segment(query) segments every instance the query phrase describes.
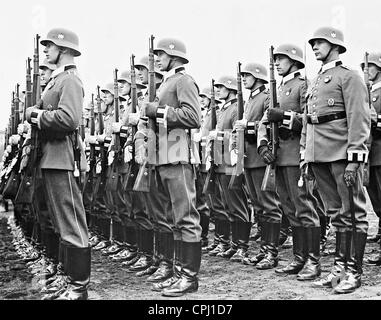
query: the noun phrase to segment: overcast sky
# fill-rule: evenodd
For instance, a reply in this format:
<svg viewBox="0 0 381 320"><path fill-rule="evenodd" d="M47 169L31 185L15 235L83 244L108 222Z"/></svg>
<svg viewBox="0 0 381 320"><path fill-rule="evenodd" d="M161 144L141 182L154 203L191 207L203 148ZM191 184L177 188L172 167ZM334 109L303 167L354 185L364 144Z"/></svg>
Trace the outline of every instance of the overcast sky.
<svg viewBox="0 0 381 320"><path fill-rule="evenodd" d="M277 46L284 43L294 43L304 49L307 40L318 27L329 25L343 29L348 52L341 56L345 64L357 69L365 51L381 51L381 0L321 0L317 1L285 0L196 0L189 1L175 0L128 0L86 1L79 0L47 1L20 0L3 2L0 14L1 46L0 100L1 104L0 130L6 127L10 112L11 93L17 81L25 88L25 61L28 56L33 57L33 40L36 33L44 37L51 28L62 27L70 29L78 34L82 56L77 59L78 69L85 87L86 95L85 100L89 101L96 87L112 81L114 67L122 71L129 68L129 58L132 52L136 55L136 62L142 56L148 54L148 38L153 33L157 40L164 37L178 37L186 44L189 61L187 72L193 76L201 88L208 85L212 77L216 79L225 74L235 75L237 62L259 62L268 67L268 54L270 45ZM309 45L307 45L307 74L311 79L318 70L319 65L315 60ZM42 46L40 52L42 61Z"/></svg>

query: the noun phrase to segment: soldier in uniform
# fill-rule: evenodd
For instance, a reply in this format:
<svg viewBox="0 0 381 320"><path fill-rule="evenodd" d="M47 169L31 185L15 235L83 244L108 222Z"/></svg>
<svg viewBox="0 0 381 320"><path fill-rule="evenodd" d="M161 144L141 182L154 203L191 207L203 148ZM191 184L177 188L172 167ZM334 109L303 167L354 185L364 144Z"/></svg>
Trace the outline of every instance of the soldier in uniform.
<svg viewBox="0 0 381 320"><path fill-rule="evenodd" d="M260 125L260 134L258 135L259 153L265 156L269 138L267 135L266 124L275 122L279 127L279 148L276 161L276 177L277 187L282 204L291 199L292 209L286 211L293 233L293 243L294 261L287 266L276 270L277 273L298 274L297 280L312 280L320 275L320 221L316 209L317 201L313 194L313 181L304 180L302 186L298 186L298 181L300 177L299 163L300 157L300 137L302 126L302 117L306 104L307 83L300 71L304 66L302 50L298 46L291 44L285 44L279 46L274 52L275 65L282 80L278 90L278 98L279 108L268 109Z"/></svg>
<svg viewBox="0 0 381 320"><path fill-rule="evenodd" d="M167 210L171 217L174 240L174 273L172 277L162 282L153 284L153 290L161 291L164 296L180 296L198 290L198 281L197 277L201 261L201 235L200 216L196 208L195 170L190 160L192 157L190 153L188 130L201 127L201 111L198 99L198 87L194 80L186 73L184 65L188 63L185 44L178 39L164 38L158 42L157 46L154 50L160 70L166 72L158 94L158 101L152 102L145 102L142 106L142 114L155 120L158 124L159 130L161 125L167 129L167 137L161 137L167 141L168 150L158 147L158 161L156 166L158 189L164 191L165 198L169 200Z"/></svg>
<svg viewBox="0 0 381 320"><path fill-rule="evenodd" d="M370 166L369 183L367 190L374 210L379 219L379 226L377 234L373 237L367 240L375 242L380 239L381 203L380 204L381 194L381 114L381 53L379 52L369 53L368 61L369 65L369 79L372 83L370 91L370 96L372 105L371 114L371 143L369 161ZM373 265L381 265L381 257L380 252L366 259L366 263ZM361 65L361 67L364 71L364 61Z"/></svg>
<svg viewBox="0 0 381 320"><path fill-rule="evenodd" d="M328 27L322 27L317 30L309 41L317 60L322 61L322 66L316 78L314 79L307 95L307 108L303 126L301 142L301 161L302 172L306 172L306 166L310 166L324 201L328 204L328 208L340 208L332 217L331 221L336 230L336 249L333 268L327 276L313 283L318 287L332 287L332 280L345 270L346 275L334 289L334 293L348 293L352 292L361 285L362 264L367 235L368 226L365 194L363 188L363 166L367 159L368 153L366 143L370 133L370 112L367 99L367 91L363 81L357 73L345 67L340 59L340 55L346 51L343 34L339 29Z"/></svg>
<svg viewBox="0 0 381 320"><path fill-rule="evenodd" d="M278 250L282 213L279 198L276 192L266 191L261 191L261 186L265 173L265 169L266 165L262 158L257 151L257 135L259 121L261 120L265 111L268 107L269 96L265 86L267 82L267 70L263 65L256 63L248 63L242 69L243 83L246 89L250 90L250 95L245 107L244 119L235 121L235 129L245 129L245 148L246 152L245 163L245 180L258 218L258 222L261 227L261 244L259 253L243 260L244 264L255 265L257 269L270 269L276 266L278 262Z"/></svg>
<svg viewBox="0 0 381 320"><path fill-rule="evenodd" d="M39 164L42 174L51 215L56 228L60 235L64 259L64 269L67 276L67 286L62 289L57 299L72 300L87 299L87 287L90 280L90 268L91 252L88 243L88 232L81 191L77 180L80 169L85 170L86 166L84 151L77 130L80 122L84 95L82 83L78 76L74 58L80 55L78 44L78 36L70 30L60 28L56 28L49 31L46 38L41 41L48 62L56 65L57 69L52 73L50 81L45 90L42 98L41 109L35 106L28 108L26 114L27 121L38 126L42 156ZM74 148L80 148L81 159L75 159Z"/></svg>
<svg viewBox="0 0 381 320"><path fill-rule="evenodd" d="M221 107L218 117L216 130L209 132L209 139L216 139L218 134L222 136L224 146L222 163L217 165L216 172L216 178L217 184L223 197L224 205L228 210L222 213L220 217L215 217L220 219L217 225L221 224L220 235L220 244L213 250L209 252L209 255L215 255L230 259L231 261L240 262L247 256L248 245L251 225L246 193L243 188L242 180L236 181L236 186L230 190L228 188L231 178L234 173L235 165L230 157L229 144L231 137L231 132L238 115L237 98L237 80L230 76L224 76L215 82L217 97L225 102ZM230 231L232 236L229 245ZM214 148L219 148L215 142ZM239 177L243 178L243 174Z"/></svg>

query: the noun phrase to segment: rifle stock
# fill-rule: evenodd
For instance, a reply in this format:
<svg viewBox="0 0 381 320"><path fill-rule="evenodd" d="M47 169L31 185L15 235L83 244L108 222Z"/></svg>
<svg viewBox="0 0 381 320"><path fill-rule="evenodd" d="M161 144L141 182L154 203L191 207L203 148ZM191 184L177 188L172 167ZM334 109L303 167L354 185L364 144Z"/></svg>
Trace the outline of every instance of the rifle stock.
<svg viewBox="0 0 381 320"><path fill-rule="evenodd" d="M364 77L364 81L366 85L368 97L369 108L371 108L371 87L369 79L369 66L368 59L369 53L365 51L364 60L364 71L363 69ZM369 186L370 172L370 163L368 158L368 161L364 164L363 171L363 185L365 186ZM367 144L368 150L370 153L370 150L372 142L372 134L370 134L369 138L366 144Z"/></svg>

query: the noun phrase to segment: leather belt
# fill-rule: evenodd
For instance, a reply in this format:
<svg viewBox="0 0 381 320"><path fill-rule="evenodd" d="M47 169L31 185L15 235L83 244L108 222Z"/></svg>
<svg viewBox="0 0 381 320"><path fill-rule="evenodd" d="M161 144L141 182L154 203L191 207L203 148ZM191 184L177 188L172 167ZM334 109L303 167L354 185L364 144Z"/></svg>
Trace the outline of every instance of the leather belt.
<svg viewBox="0 0 381 320"><path fill-rule="evenodd" d="M340 119L346 118L346 112L344 111L340 111L342 112L338 112L321 116L319 116L308 114L307 117L307 122L310 124L319 124L335 120Z"/></svg>

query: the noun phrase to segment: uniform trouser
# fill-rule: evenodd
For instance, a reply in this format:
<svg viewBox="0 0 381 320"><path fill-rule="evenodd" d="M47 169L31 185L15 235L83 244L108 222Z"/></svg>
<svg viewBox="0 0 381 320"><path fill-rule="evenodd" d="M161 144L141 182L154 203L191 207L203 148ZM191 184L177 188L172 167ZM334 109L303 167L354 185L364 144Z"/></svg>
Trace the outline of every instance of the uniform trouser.
<svg viewBox="0 0 381 320"><path fill-rule="evenodd" d="M332 213L331 220L332 225L335 227L336 231L341 232L351 231L352 227L350 207L349 196L349 190L345 183L343 178L346 166L349 163L345 160L326 163L311 163L311 167L317 183L320 192L324 202L331 210L327 211ZM359 169L357 172L357 178L353 188L353 193L355 212L355 221L356 231L362 233L367 233L368 227L368 222L366 218L366 199L363 187L363 175L362 168L363 164L361 164ZM340 207L340 210L335 209Z"/></svg>
<svg viewBox="0 0 381 320"><path fill-rule="evenodd" d="M221 174L223 173L216 173L216 179L221 187L222 191L223 199L225 203L225 207L227 207L229 212L229 217L231 222L237 221L246 222L250 222L250 213L248 209L247 198L246 194L243 189L242 184L237 184L236 188L229 190L228 187L231 179L231 175Z"/></svg>
<svg viewBox="0 0 381 320"><path fill-rule="evenodd" d="M168 220L173 222L172 230L174 234L174 241L178 240L186 242L201 242L201 236L200 215L196 208L196 192L195 183L196 175L192 164L169 164L156 167L157 175L158 188L163 190L166 196L169 200L168 212L173 218Z"/></svg>
<svg viewBox="0 0 381 320"><path fill-rule="evenodd" d="M300 177L300 171L299 166L277 166L276 171L276 180L278 193L283 197L287 195L296 210L287 210L288 218L292 227L320 227L320 222L316 209L318 205L317 199L313 196L313 181L305 179L302 187L298 187L298 181Z"/></svg>
<svg viewBox="0 0 381 320"><path fill-rule="evenodd" d="M381 166L370 166L370 170L369 183L367 189L373 208L374 211L379 218L381 217Z"/></svg>
<svg viewBox="0 0 381 320"><path fill-rule="evenodd" d="M210 217L210 208L209 210L210 199L207 195L203 194L203 188L207 177L207 173L205 172L199 172L197 176L196 183L196 206L201 216L204 215L202 216Z"/></svg>
<svg viewBox="0 0 381 320"><path fill-rule="evenodd" d="M207 195L207 202L209 209L210 217L212 217L213 216L215 220L218 220L229 221L229 215L222 197L223 193L221 187L221 185L217 182L219 181L215 181L214 189L213 193ZM207 173L202 173L205 174L205 178L206 180Z"/></svg>
<svg viewBox="0 0 381 320"><path fill-rule="evenodd" d="M272 223L280 223L282 218L282 210L281 208L278 194L275 192L266 191L262 191L261 188L262 183L265 173L265 167L261 167L259 168L245 168L245 178L247 186L255 207L258 207L261 213L262 213L259 217L260 221Z"/></svg>
<svg viewBox="0 0 381 320"><path fill-rule="evenodd" d="M33 206L36 217L37 222L40 224L41 230L49 230L59 232L55 228L54 224L52 222L51 217L49 213L47 201L46 192L43 184L43 180L37 177L35 187L36 185L33 201Z"/></svg>
<svg viewBox="0 0 381 320"><path fill-rule="evenodd" d="M60 235L62 241L65 241L73 246L81 248L88 248L88 231L86 222L86 218L81 189L79 187L72 171L49 169L42 169L43 182L46 189L46 193L51 216L54 224Z"/></svg>
<svg viewBox="0 0 381 320"><path fill-rule="evenodd" d="M168 211L169 201L163 189L158 188L157 182L156 171L154 171L152 175L151 174L152 179L150 179L150 189L148 193L142 192L141 194L144 199L145 204L147 213L151 221L152 221L154 230L163 233L172 233L172 227L173 225L172 216L167 214Z"/></svg>

